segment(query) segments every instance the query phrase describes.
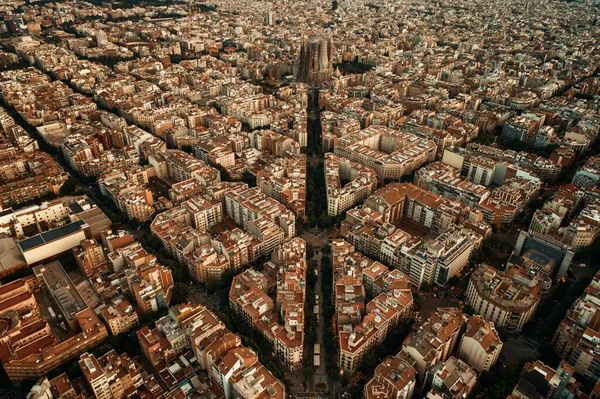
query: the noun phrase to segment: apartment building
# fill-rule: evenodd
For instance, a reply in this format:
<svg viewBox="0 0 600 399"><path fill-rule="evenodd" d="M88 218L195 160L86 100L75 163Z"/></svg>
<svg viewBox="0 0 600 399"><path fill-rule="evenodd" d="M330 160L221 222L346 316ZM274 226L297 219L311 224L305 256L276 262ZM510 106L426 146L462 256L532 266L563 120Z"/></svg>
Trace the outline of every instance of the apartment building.
<svg viewBox="0 0 600 399"><path fill-rule="evenodd" d="M232 168L235 164L235 154L232 150L230 144L225 142L225 140L209 140L211 139L198 142L194 145L194 153L197 158L211 165L219 165L225 168Z"/></svg>
<svg viewBox="0 0 600 399"><path fill-rule="evenodd" d="M290 210L299 218L304 217L306 209L306 156L303 154L294 154L286 152L283 157L268 159L268 163L260 170L256 174L256 185L264 194L276 200L284 205Z"/></svg>
<svg viewBox="0 0 600 399"><path fill-rule="evenodd" d="M171 299L173 292L174 282L171 270L157 262L156 257L147 252L139 243L135 243L119 248L108 254L108 259L111 265L111 269L115 271L115 280L112 284L118 286L136 300L137 305L143 313L154 311L167 307Z"/></svg>
<svg viewBox="0 0 600 399"><path fill-rule="evenodd" d="M249 188L245 185L231 190L224 195L226 211L227 215L246 230L252 230L249 226L252 222L258 219L263 219L272 223L283 231L286 237L290 238L295 236L296 230L296 218L294 214L277 201L268 197L257 188ZM261 228L255 225L255 231Z"/></svg>
<svg viewBox="0 0 600 399"><path fill-rule="evenodd" d="M26 152L22 149L10 148L1 150L0 157L0 203L2 207L9 207L50 195L58 195L63 184L68 180L68 176L59 164L49 154L40 151Z"/></svg>
<svg viewBox="0 0 600 399"><path fill-rule="evenodd" d="M272 374L266 367L258 362L244 369L240 368L233 374L230 380L232 385L233 394L231 398L251 399L264 396L275 399L282 399L286 398L285 389L284 385L277 379Z"/></svg>
<svg viewBox="0 0 600 399"><path fill-rule="evenodd" d="M552 183L558 178L562 168L560 164L554 161L552 157L546 158L525 152L521 152L514 158L514 162L519 166L531 170L541 181Z"/></svg>
<svg viewBox="0 0 600 399"><path fill-rule="evenodd" d="M401 352L396 357L388 357L376 367L373 378L368 381L363 390L364 399L382 399L386 398L405 399L411 399L415 390L416 384L416 371L413 366L413 360L408 356Z"/></svg>
<svg viewBox="0 0 600 399"><path fill-rule="evenodd" d="M97 138L109 134L105 130L93 125L79 122L76 126L71 126L70 134L62 140L61 145L62 154L71 167L83 176L94 177L116 168L133 166L139 163L139 155L133 146L112 149L108 140L102 142Z"/></svg>
<svg viewBox="0 0 600 399"><path fill-rule="evenodd" d="M126 393L137 389L143 382L142 372L133 360L132 361L126 353L119 355L113 350L111 350L98 358L96 358L93 354L85 353L80 356L79 365L82 371L84 379L96 398L101 399L114 399L124 397Z"/></svg>
<svg viewBox="0 0 600 399"><path fill-rule="evenodd" d="M572 179L572 184L582 187L586 187L591 185L595 185L600 179L600 156L594 156L586 159L585 164L578 169Z"/></svg>
<svg viewBox="0 0 600 399"><path fill-rule="evenodd" d="M479 206L484 216L484 220L491 225L496 225L509 224L522 213L528 203L530 203L541 191L542 186L540 180L530 180L519 178L504 179L504 184L492 190L491 197L484 201Z"/></svg>
<svg viewBox="0 0 600 399"><path fill-rule="evenodd" d="M193 227L198 230L204 232L209 230L213 226L222 221L223 217L223 204L219 201L214 200L210 201L204 199L200 197L195 197L182 203L182 205L190 215Z"/></svg>
<svg viewBox="0 0 600 399"><path fill-rule="evenodd" d="M450 147L444 153L443 162L449 165L461 170L461 174L465 175L467 180L481 185L488 186L492 184L502 185L506 179L519 178L535 181L553 182L558 176L561 170L561 165L550 159L525 152L519 152L473 143L469 143L466 148Z"/></svg>
<svg viewBox="0 0 600 399"><path fill-rule="evenodd" d="M66 373L63 373L51 380L46 377L41 378L31 389L29 396L33 399L38 399L47 398L51 399L56 398L74 399L78 396Z"/></svg>
<svg viewBox="0 0 600 399"><path fill-rule="evenodd" d="M534 315L541 297L541 282L536 277L532 278L525 272L517 267L512 267L506 272L499 271L490 266L483 264L472 273L465 297L465 303L474 309L474 313L482 316L496 326L504 328L508 331L520 331Z"/></svg>
<svg viewBox="0 0 600 399"><path fill-rule="evenodd" d="M221 321L209 310L203 306L179 305L170 308L167 315L156 321L154 329L144 327L136 332L140 343L142 354L155 370L159 371L166 367L187 350L196 351L198 344L202 338L218 331L222 331L224 327Z"/></svg>
<svg viewBox="0 0 600 399"><path fill-rule="evenodd" d="M265 272L260 272L250 269L236 276L232 283L229 294L229 301L231 309L250 326L258 331L267 341L273 345L273 351L281 362L291 370L298 370L302 365L302 360L304 336L304 311L306 268L306 244L301 238L295 238L277 248L272 255L272 261L267 264ZM274 287L276 293L275 301L266 293Z"/></svg>
<svg viewBox="0 0 600 399"><path fill-rule="evenodd" d="M495 328L494 323L489 322L480 315L475 315L470 318L466 324L466 328L462 336L457 353L457 357L465 362L478 372L489 371L494 365L498 359L503 345Z"/></svg>
<svg viewBox="0 0 600 399"><path fill-rule="evenodd" d="M300 144L296 142L292 139L281 134L268 129L265 130L261 129L257 129L248 134L250 147L259 150L264 151L270 155L278 157L283 157L287 152L298 156L300 152Z"/></svg>
<svg viewBox="0 0 600 399"><path fill-rule="evenodd" d="M370 266L362 268L362 277L365 290L368 296L374 297L380 294L380 293L390 291L394 289L403 289L410 288L408 276L396 269L389 269L379 262L373 262Z"/></svg>
<svg viewBox="0 0 600 399"><path fill-rule="evenodd" d="M477 372L466 363L452 356L444 362L438 363L433 369L428 372L428 381L431 377L431 389L424 398L431 399L443 398L446 399L458 399L467 397L477 382Z"/></svg>
<svg viewBox="0 0 600 399"><path fill-rule="evenodd" d="M95 239L87 239L80 242L79 246L72 248L72 251L79 269L84 276L88 277L108 271L108 265L104 251L101 245Z"/></svg>
<svg viewBox="0 0 600 399"><path fill-rule="evenodd" d="M362 130L334 139L334 154L359 163L375 171L381 184L386 180L398 180L403 176L409 174L424 164L435 159L437 148L435 143L430 140L423 139L411 133L394 130L383 126L372 125Z"/></svg>
<svg viewBox="0 0 600 399"><path fill-rule="evenodd" d="M325 158L324 169L326 184L327 207L329 216L336 216L342 213L348 209L363 202L368 196L376 190L377 186L377 176L373 170L360 164L335 155L331 153L326 153Z"/></svg>
<svg viewBox="0 0 600 399"><path fill-rule="evenodd" d="M496 161L482 156L477 156L470 159L470 163L466 179L478 185L487 187L491 185L493 181L494 175L496 171Z"/></svg>
<svg viewBox="0 0 600 399"><path fill-rule="evenodd" d="M433 162L417 170L414 180L415 184L421 188L442 196L447 199L460 202L472 208L474 208L489 197L491 193L485 186L462 180L460 175L462 171L442 162Z"/></svg>
<svg viewBox="0 0 600 399"><path fill-rule="evenodd" d="M154 169L156 176L162 179L167 178L174 182L182 182L190 179L195 178L206 186L220 182L220 175L218 170L210 166L201 160L185 152L178 150L165 150L161 151L153 151L148 156L148 162Z"/></svg>
<svg viewBox="0 0 600 399"><path fill-rule="evenodd" d="M341 225L341 236L357 248L357 250L373 258L380 259L380 252L383 240L398 231L394 225L383 221L383 216L381 213L374 211L370 208L363 205L347 210L346 218Z"/></svg>
<svg viewBox="0 0 600 399"><path fill-rule="evenodd" d="M365 205L373 210L382 214L384 222L395 224L402 220L421 228L435 232L445 232L452 223L457 223L464 212L464 206L458 202L449 200L441 196L420 188L412 184L402 183L392 183L378 190L366 199Z"/></svg>
<svg viewBox="0 0 600 399"><path fill-rule="evenodd" d="M502 136L508 139L523 142L530 144L533 144L536 130L543 124L543 118L541 121L535 120L538 118L533 118L531 114L525 114L525 115L513 118L503 125Z"/></svg>
<svg viewBox="0 0 600 399"><path fill-rule="evenodd" d="M389 331L395 328L400 321L409 317L413 303L413 298L410 289L399 289L380 294L368 303L366 309L366 315L356 327L349 329L345 328L338 333L340 355L339 364L340 369L348 373L353 373L362 360L378 345L382 343Z"/></svg>
<svg viewBox="0 0 600 399"><path fill-rule="evenodd" d="M180 182L174 183L169 190L169 198L173 203L178 204L190 199L205 192L206 187L194 178L186 180Z"/></svg>
<svg viewBox="0 0 600 399"><path fill-rule="evenodd" d="M551 210L558 214L565 220L570 220L578 208L583 204L584 200L585 192L575 185L569 184L560 187L558 192L550 199L544 203L543 208Z"/></svg>
<svg viewBox="0 0 600 399"><path fill-rule="evenodd" d="M552 341L556 353L573 367L576 372L591 381L597 381L600 377L600 327L597 321L597 315L600 308L600 273L597 273L582 295L574 302L557 329Z"/></svg>
<svg viewBox="0 0 600 399"><path fill-rule="evenodd" d="M210 230L222 220L225 194L233 190L240 190L248 186L242 183L220 183L205 189L203 195L184 201L181 205L168 210L156 216L150 227L153 234L157 236L166 248L183 263L187 264L193 279L200 282L217 282L227 270L236 270L268 252L272 252L283 240L284 232L268 219L251 220L247 225L248 233L236 228L215 231L211 236Z"/></svg>
<svg viewBox="0 0 600 399"><path fill-rule="evenodd" d="M581 384L573 377L574 369L569 365L562 361L556 370L538 360L533 362L526 363L521 372L519 380L512 392L510 396L516 399L529 399L541 396L555 398L563 397L570 398L575 398L575 393L579 391Z"/></svg>
<svg viewBox="0 0 600 399"><path fill-rule="evenodd" d="M550 209L538 209L534 211L529 227L529 231L535 232L544 235L549 235L557 232L562 222L563 218L561 215Z"/></svg>
<svg viewBox="0 0 600 399"><path fill-rule="evenodd" d="M447 114L431 112L429 115L423 115L428 111L420 110L415 112L407 123L399 126L400 129L414 134L425 139L432 140L437 146L436 158L440 159L444 153L445 149L451 146L460 146L469 142L478 135L479 127L464 122L460 119ZM425 120L420 119L423 116Z"/></svg>
<svg viewBox="0 0 600 399"><path fill-rule="evenodd" d="M258 360L257 354L250 349L242 346L240 337L227 330L222 322L209 309L199 305L180 305L170 309L168 315L157 321L155 329L145 327L137 331L142 353L166 385L171 388L173 395L179 388L178 384L186 382L186 374L179 372L185 368L206 373L208 378L201 380L206 387L205 392L206 397L231 399L238 398L252 398L265 396L280 399L286 398L284 385L271 374Z"/></svg>
<svg viewBox="0 0 600 399"><path fill-rule="evenodd" d="M443 286L453 277L457 274L468 264L475 249L479 247L483 237L471 230L454 225L451 225L448 230L441 234L432 242L417 249L411 257L410 263L408 267L408 273L411 283L419 288L424 284L430 285L435 284Z"/></svg>
<svg viewBox="0 0 600 399"><path fill-rule="evenodd" d="M563 230L564 234L562 241L569 246L573 252L577 252L584 248L591 246L596 240L599 230L598 226L593 225L581 218L579 218L574 220Z"/></svg>
<svg viewBox="0 0 600 399"><path fill-rule="evenodd" d="M140 173L129 173L133 171L122 171L116 170L99 176L98 183L103 194L111 199L119 209L131 219L142 221L148 221L156 211L155 202L152 191L147 188L148 178L146 171L142 171L137 169Z"/></svg>
<svg viewBox="0 0 600 399"><path fill-rule="evenodd" d="M454 350L459 340L465 321L462 312L456 308L438 308L436 312L432 313L428 318L418 329L418 330L405 339L402 346L402 351L414 359L415 363L414 367L418 375L419 381L424 381L426 373L432 369L439 362L445 362L450 356Z"/></svg>
<svg viewBox="0 0 600 399"><path fill-rule="evenodd" d="M118 335L126 332L139 325L139 318L137 313L127 299L123 298L114 298L109 305L101 305L99 311L99 315L106 325L112 335Z"/></svg>
<svg viewBox="0 0 600 399"><path fill-rule="evenodd" d="M335 279L334 296L333 300L336 311L336 323L338 330L343 328L348 325L354 327L360 323L364 315L366 298L365 289L361 276L357 274L354 268L350 268L346 273L342 273Z"/></svg>
<svg viewBox="0 0 600 399"><path fill-rule="evenodd" d="M53 369L97 345L109 335L105 326L91 308L87 308L73 315L76 322L76 327L74 334L59 342L52 333L47 323L39 317L31 318L24 323L9 327L0 341L0 356L4 369L11 381L15 381L37 379L48 374Z"/></svg>

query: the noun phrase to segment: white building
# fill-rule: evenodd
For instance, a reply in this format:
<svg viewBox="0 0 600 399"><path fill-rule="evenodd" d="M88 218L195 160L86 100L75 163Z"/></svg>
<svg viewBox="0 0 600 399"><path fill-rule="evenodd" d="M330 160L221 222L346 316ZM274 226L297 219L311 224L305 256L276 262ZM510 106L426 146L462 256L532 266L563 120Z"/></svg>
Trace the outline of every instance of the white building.
<svg viewBox="0 0 600 399"><path fill-rule="evenodd" d="M474 248L478 247L482 237L467 229L452 225L449 230L437 237L436 240L416 251L411 260L408 273L412 284L420 288L422 284L435 284L443 286L467 265L473 252Z"/></svg>
<svg viewBox="0 0 600 399"><path fill-rule="evenodd" d="M459 345L458 358L464 361L479 372L488 371L497 361L503 345L493 324L487 321L482 317L478 315L474 315L467 323L466 328Z"/></svg>
<svg viewBox="0 0 600 399"><path fill-rule="evenodd" d="M476 271L472 273L466 293L465 303L474 309L474 313L480 315L497 326L502 327L509 331L520 331L532 317L536 310L540 300L541 293L541 282L535 278L531 278L521 269L514 267L505 273L497 270L490 266L483 264Z"/></svg>
<svg viewBox="0 0 600 399"><path fill-rule="evenodd" d="M88 224L81 220L76 221L34 236L18 242L19 248L27 263L30 265L43 261L70 250L78 245L81 241L91 237Z"/></svg>

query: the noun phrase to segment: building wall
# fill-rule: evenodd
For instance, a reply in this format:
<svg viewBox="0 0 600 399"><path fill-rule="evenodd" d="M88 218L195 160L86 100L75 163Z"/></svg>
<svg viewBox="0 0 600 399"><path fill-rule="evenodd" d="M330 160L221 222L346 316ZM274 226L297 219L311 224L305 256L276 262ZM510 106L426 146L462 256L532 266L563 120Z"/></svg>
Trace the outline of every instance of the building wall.
<svg viewBox="0 0 600 399"><path fill-rule="evenodd" d="M458 357L467 363L479 372L488 371L495 363L499 356L501 347L490 353L486 352L478 341L470 337L463 336L460 344Z"/></svg>
<svg viewBox="0 0 600 399"><path fill-rule="evenodd" d="M519 312L508 309L498 305L491 299L480 296L471 279L467 289L465 303L473 307L474 313L482 316L488 321L493 322L496 326L505 328L510 331L520 331L531 318L535 312L539 303L539 300L525 312Z"/></svg>
<svg viewBox="0 0 600 399"><path fill-rule="evenodd" d="M78 246L81 241L87 238L84 231L82 230L62 238L42 245L23 252L23 255L26 261L30 265L48 259L59 254L70 250L74 247Z"/></svg>

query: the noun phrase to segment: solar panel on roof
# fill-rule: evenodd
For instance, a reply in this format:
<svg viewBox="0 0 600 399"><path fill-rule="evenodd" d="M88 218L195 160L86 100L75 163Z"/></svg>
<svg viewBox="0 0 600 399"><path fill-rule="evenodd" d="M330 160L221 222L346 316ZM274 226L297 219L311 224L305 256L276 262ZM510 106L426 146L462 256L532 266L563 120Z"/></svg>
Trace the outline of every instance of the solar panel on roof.
<svg viewBox="0 0 600 399"><path fill-rule="evenodd" d="M81 220L73 222L38 235L28 238L19 242L18 244L22 252L44 244L48 242L54 241L65 236L81 230L85 222Z"/></svg>
<svg viewBox="0 0 600 399"><path fill-rule="evenodd" d="M73 204L69 204L68 206L75 214L79 213L83 211L82 207L77 203L71 203Z"/></svg>
<svg viewBox="0 0 600 399"><path fill-rule="evenodd" d="M37 236L34 236L19 242L18 244L22 252L43 244L45 242L44 241L40 235L35 235Z"/></svg>
<svg viewBox="0 0 600 399"><path fill-rule="evenodd" d="M86 222L79 220L54 229L53 229L41 234L44 241L47 242L53 241L62 237L81 230L81 226Z"/></svg>

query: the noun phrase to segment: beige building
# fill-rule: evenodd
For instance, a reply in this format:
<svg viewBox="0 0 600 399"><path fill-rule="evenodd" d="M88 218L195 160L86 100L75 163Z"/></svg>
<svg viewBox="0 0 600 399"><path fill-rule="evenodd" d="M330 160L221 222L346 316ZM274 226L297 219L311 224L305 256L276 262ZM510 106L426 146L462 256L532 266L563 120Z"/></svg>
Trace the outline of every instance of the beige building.
<svg viewBox="0 0 600 399"><path fill-rule="evenodd" d="M402 220L425 230L441 233L445 232L452 223L456 224L466 209L460 202L448 200L442 196L420 188L412 184L402 183L392 183L376 191L365 201L365 205L375 211L381 213L385 222L395 224Z"/></svg>
<svg viewBox="0 0 600 399"><path fill-rule="evenodd" d="M301 238L294 238L276 249L272 255L272 260L266 264L264 272L259 272L253 269L249 269L235 277L230 288L229 297L229 303L232 311L250 327L256 329L273 347L273 351L282 364L291 370L296 370L302 367L302 361L304 337L304 312L306 269L306 243ZM267 293L272 287L275 279L276 297L275 303Z"/></svg>
<svg viewBox="0 0 600 399"><path fill-rule="evenodd" d="M541 282L535 278L531 278L523 271L516 267L511 268L508 272L501 272L488 265L483 264L472 273L466 293L465 303L474 309L474 313L480 315L497 326L502 327L509 331L520 331L523 327L533 316L539 303L541 295Z"/></svg>
<svg viewBox="0 0 600 399"><path fill-rule="evenodd" d="M600 335L600 324L597 319L600 314L600 272L598 272L591 283L585 290L580 298L575 301L567 313L564 319L559 325L553 338L553 345L556 353L573 367L576 372L591 381L600 381L600 353L599 349Z"/></svg>
<svg viewBox="0 0 600 399"><path fill-rule="evenodd" d="M391 398L398 399L411 399L415 390L417 373L412 364L414 361L408 356L401 352L397 356L386 358L375 370L374 376L365 386L363 391L364 399L387 399Z"/></svg>
<svg viewBox="0 0 600 399"><path fill-rule="evenodd" d="M488 371L495 364L499 357L503 344L498 335L493 323L487 321L482 317L478 315L473 315L466 324L466 329L460 341L458 352L458 358L464 361L479 372Z"/></svg>
<svg viewBox="0 0 600 399"><path fill-rule="evenodd" d="M91 354L85 353L80 356L79 364L86 382L94 394L95 398L102 399L119 399L127 396L125 392L129 392L133 388L137 388L143 381L142 374L135 362L131 360L126 353L119 355L113 350L111 350L98 358Z"/></svg>
<svg viewBox="0 0 600 399"><path fill-rule="evenodd" d="M445 362L454 350L459 340L460 334L465 321L462 312L456 308L438 308L438 310L430 315L428 319L423 323L417 331L405 339L401 350L415 360L414 367L418 374L420 381L424 381L426 373L434 367L439 362Z"/></svg>
<svg viewBox="0 0 600 399"><path fill-rule="evenodd" d="M432 376L431 391L426 395L425 399L435 399L439 398L450 399L463 399L467 397L473 388L477 381L477 372L466 363L452 356L444 362L438 363L430 373Z"/></svg>
<svg viewBox="0 0 600 399"><path fill-rule="evenodd" d="M576 219L571 222L564 232L563 242L571 247L571 250L575 252L592 245L596 239L598 232L598 226L594 226L581 219Z"/></svg>
<svg viewBox="0 0 600 399"><path fill-rule="evenodd" d="M81 220L76 221L34 236L18 242L18 246L26 261L30 265L38 263L60 254L68 251L77 246L83 240L91 237L88 224Z"/></svg>
<svg viewBox="0 0 600 399"><path fill-rule="evenodd" d="M539 209L534 212L529 228L529 232L530 231L536 232L540 234L547 235L552 232L556 232L560 226L563 219L561 215L554 211L550 209Z"/></svg>
<svg viewBox="0 0 600 399"><path fill-rule="evenodd" d="M102 309L100 311L100 316L107 325L109 330L112 335L117 335L128 331L139 324L138 314L135 311L127 299L123 299L121 300L113 301L113 303L108 306L103 305Z"/></svg>
<svg viewBox="0 0 600 399"><path fill-rule="evenodd" d="M377 175L373 170L358 163L330 153L326 153L325 158L324 168L326 183L326 189L328 213L329 216L336 216L348 209L364 201L377 187Z"/></svg>
<svg viewBox="0 0 600 399"><path fill-rule="evenodd" d="M496 169L496 163L495 161L485 157L474 157L471 161L468 171L466 179L476 184L483 186L488 186L492 183Z"/></svg>
<svg viewBox="0 0 600 399"><path fill-rule="evenodd" d="M334 139L334 154L359 163L374 170L381 184L387 179L399 180L403 176L409 174L428 161L432 161L436 158L437 146L433 141L421 138L411 133L403 132L377 125L371 125L365 129Z"/></svg>
<svg viewBox="0 0 600 399"><path fill-rule="evenodd" d="M420 288L423 284L433 285L434 283L440 286L444 286L448 281L462 270L468 263L475 248L478 248L482 240L481 236L468 229L451 224L450 228L437 237L434 241L417 249L412 256L409 266L408 273L412 284Z"/></svg>
<svg viewBox="0 0 600 399"><path fill-rule="evenodd" d="M340 354L339 361L339 365L340 369L348 373L353 373L361 361L385 339L390 330L395 328L401 320L408 317L413 305L413 298L410 289L400 289L381 294L368 303L366 310L367 314L359 324L351 330L344 329L338 333Z"/></svg>
<svg viewBox="0 0 600 399"><path fill-rule="evenodd" d="M87 383L96 399L112 399L112 396L108 380L104 373L104 371L95 357L96 356L85 353L80 356L79 364Z"/></svg>

